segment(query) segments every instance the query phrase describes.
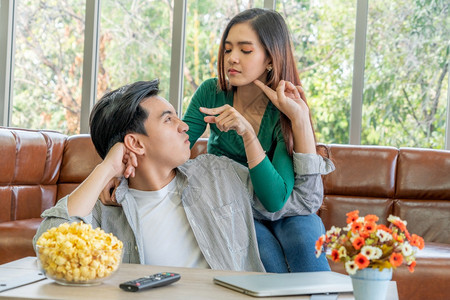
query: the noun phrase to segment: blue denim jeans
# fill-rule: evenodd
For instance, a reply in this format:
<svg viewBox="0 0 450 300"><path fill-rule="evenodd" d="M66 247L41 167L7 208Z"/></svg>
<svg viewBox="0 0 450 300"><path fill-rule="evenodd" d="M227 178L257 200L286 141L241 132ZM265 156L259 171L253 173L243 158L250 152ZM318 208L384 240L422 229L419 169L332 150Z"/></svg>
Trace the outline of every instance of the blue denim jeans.
<svg viewBox="0 0 450 300"><path fill-rule="evenodd" d="M315 243L321 234L325 234L325 229L321 219L315 214L307 215L287 217L276 221L261 221L255 220L255 227L261 259L267 272L281 273L294 272L330 271L330 267L324 253L317 259L315 255Z"/></svg>

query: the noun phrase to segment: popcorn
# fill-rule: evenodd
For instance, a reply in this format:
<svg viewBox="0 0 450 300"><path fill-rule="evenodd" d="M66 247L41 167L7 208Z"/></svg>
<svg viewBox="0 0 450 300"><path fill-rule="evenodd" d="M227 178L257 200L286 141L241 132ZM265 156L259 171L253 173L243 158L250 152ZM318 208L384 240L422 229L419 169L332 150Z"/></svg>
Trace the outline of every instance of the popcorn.
<svg viewBox="0 0 450 300"><path fill-rule="evenodd" d="M73 283L80 282L86 282L107 277L117 270L120 264L122 256L123 243L112 234L108 234L99 228L93 229L91 225L81 222L70 224L66 223L48 230L40 236L36 243L40 262L44 271L48 276L57 280L62 280Z"/></svg>

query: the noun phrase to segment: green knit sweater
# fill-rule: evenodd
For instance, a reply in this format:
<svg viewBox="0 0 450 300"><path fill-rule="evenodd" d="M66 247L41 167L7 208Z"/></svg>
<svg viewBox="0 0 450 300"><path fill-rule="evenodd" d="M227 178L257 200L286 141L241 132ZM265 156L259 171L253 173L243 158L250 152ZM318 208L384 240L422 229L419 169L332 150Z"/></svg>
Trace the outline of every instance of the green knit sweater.
<svg viewBox="0 0 450 300"><path fill-rule="evenodd" d="M292 158L288 155L283 137L279 120L280 114L277 108L269 101L262 119L257 137L268 156L259 164L250 170L250 175L255 192L261 202L268 211L275 212L282 208L292 191L294 183L294 174ZM217 78L211 78L202 83L195 93L188 107L183 119L189 126L188 132L190 141L192 147L205 130L207 125L204 121L205 114L199 111L199 107L213 108L225 105L226 104L233 105L233 94L222 91L217 87ZM234 130L227 132L222 132L213 124L210 125L210 136L208 142L208 153L214 154L219 156L224 155L246 166L247 162L243 140Z"/></svg>

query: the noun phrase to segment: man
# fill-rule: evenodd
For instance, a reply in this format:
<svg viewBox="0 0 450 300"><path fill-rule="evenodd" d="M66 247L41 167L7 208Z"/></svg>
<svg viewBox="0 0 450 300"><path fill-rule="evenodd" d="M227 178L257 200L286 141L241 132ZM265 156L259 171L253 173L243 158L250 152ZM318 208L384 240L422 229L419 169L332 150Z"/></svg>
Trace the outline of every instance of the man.
<svg viewBox="0 0 450 300"><path fill-rule="evenodd" d="M137 82L106 94L95 106L90 117L91 138L98 153L104 159L75 191L63 198L52 208L41 214L44 219L34 239L34 245L39 236L48 229L65 222L83 221L117 236L124 244L124 263L134 263L247 271L264 271L258 251L252 212L252 204L259 207L253 198L253 192L248 169L230 159L206 154L188 162L190 155L190 146L187 132L188 126L178 118L174 109L167 101L159 96L158 80L146 82ZM114 198L120 206L106 206L96 200L111 178L123 176Z"/></svg>
<svg viewBox="0 0 450 300"><path fill-rule="evenodd" d="M174 109L168 102L159 96L158 81L138 82L106 94L95 106L90 117L91 137L98 153L104 159L75 191L60 200L55 207L45 211L41 216L45 218L34 239L34 243L43 232L62 223L83 221L117 236L124 244L124 262L133 263L250 271L264 271L257 248L250 197L252 191L248 189L248 172L241 166L224 157L220 158L206 155L186 163L190 156L190 146L187 133L188 126L178 118ZM116 200L122 207L104 206L97 200L101 191L111 179L123 175L130 178L123 179L116 191ZM133 178L130 173L131 164L135 173Z"/></svg>

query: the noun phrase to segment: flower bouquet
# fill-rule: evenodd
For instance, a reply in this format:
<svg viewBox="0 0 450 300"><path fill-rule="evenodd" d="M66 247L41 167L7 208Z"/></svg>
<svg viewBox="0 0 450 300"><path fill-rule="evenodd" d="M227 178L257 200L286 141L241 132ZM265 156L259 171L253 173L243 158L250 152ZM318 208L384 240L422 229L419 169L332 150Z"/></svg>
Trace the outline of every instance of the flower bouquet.
<svg viewBox="0 0 450 300"><path fill-rule="evenodd" d="M359 211L355 210L346 214L347 218L347 226L343 229L334 226L318 239L316 243L316 256L319 257L323 250L330 248L332 252L326 256L335 262L344 262L347 273L351 275L355 274L357 270L361 270L367 268L379 269L381 271L386 268L394 269L404 263L408 266L409 271L413 272L416 265L415 256L416 250L424 248L424 242L423 238L415 234L410 234L406 228L407 222L402 220L398 217L391 215L387 219L390 223L389 227L382 224L376 224L379 218L375 215L367 215L364 217L359 217Z"/></svg>

